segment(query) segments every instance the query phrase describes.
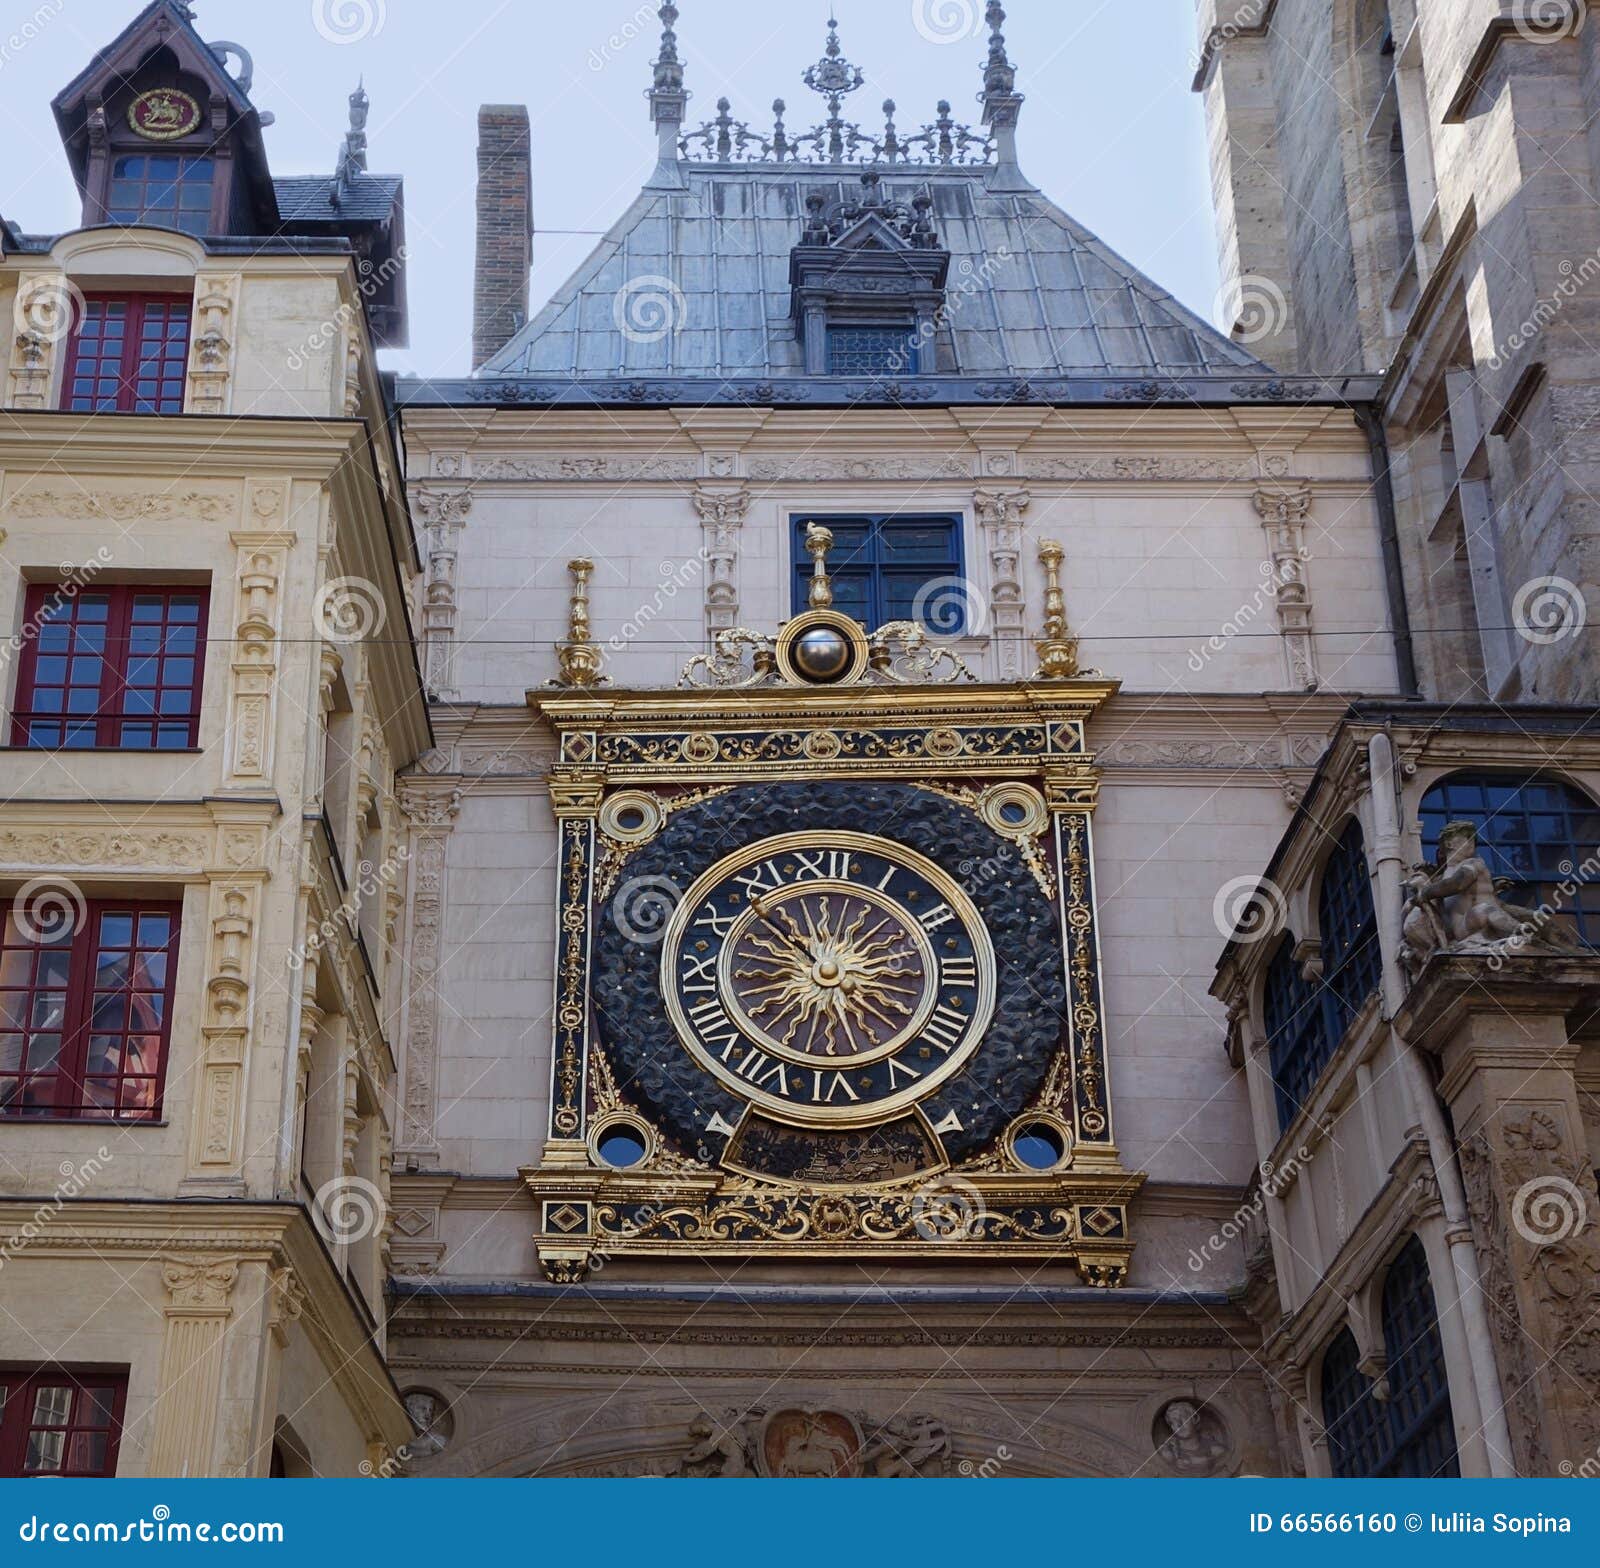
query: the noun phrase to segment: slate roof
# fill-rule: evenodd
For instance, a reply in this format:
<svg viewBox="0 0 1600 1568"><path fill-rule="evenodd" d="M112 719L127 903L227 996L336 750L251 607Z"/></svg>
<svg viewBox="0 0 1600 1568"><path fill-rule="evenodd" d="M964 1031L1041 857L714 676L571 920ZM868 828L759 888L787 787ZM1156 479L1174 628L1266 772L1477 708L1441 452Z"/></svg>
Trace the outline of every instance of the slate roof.
<svg viewBox="0 0 1600 1568"><path fill-rule="evenodd" d="M403 181L400 176L367 174L363 172L341 186L338 205L329 202L329 194L334 182L334 175L274 177L273 184L280 216L285 224L314 223L383 222L391 216Z"/></svg>
<svg viewBox="0 0 1600 1568"><path fill-rule="evenodd" d="M801 237L807 193L820 189L831 199L860 195L859 171L829 166L685 165L683 190L647 188L547 305L483 368L485 376L798 378L804 375L802 352L791 319L789 253ZM987 189L985 167L939 169L883 178L885 196L908 199L924 186L931 191L939 238L952 254L946 326L938 343L937 374L1075 377L1158 376L1184 377L1266 371L1266 366L1186 308L1038 192ZM631 282L675 302L661 278L681 292L681 328L664 335L621 331L617 292Z"/></svg>

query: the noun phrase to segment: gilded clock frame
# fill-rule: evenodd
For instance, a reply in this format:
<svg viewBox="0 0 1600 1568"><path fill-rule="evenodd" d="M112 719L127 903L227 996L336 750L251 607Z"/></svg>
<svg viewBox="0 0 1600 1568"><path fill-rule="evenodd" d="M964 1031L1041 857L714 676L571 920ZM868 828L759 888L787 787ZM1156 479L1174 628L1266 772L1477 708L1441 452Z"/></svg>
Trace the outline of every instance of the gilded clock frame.
<svg viewBox="0 0 1600 1568"><path fill-rule="evenodd" d="M571 1283L610 1258L911 1260L1071 1265L1089 1284L1123 1284L1133 1249L1128 1210L1144 1178L1124 1168L1114 1138L1101 987L1092 822L1100 782L1086 733L1092 715L1118 688L1112 680L1081 678L953 687L777 686L757 691L538 690L528 700L555 733L558 756L548 780L559 831L559 882L549 1135L539 1162L521 1173L537 1209L536 1250L547 1278ZM1058 1124L1069 1146L1062 1164L1047 1172L1019 1168L1011 1130L978 1157L910 1180L827 1182L762 1179L653 1139L649 1157L625 1170L600 1164L587 1136L593 1119L625 1112L650 1125L616 1090L595 1025L589 990L595 915L632 853L654 833L614 835L616 798L655 803L646 815L656 831L678 810L740 785L810 779L899 781L970 804L993 831L1012 839L1058 909L1070 1028L1031 1115ZM975 1228L943 1234L925 1221L940 1186L964 1195L983 1216ZM1013 823L997 808L1006 801L1044 802Z"/></svg>

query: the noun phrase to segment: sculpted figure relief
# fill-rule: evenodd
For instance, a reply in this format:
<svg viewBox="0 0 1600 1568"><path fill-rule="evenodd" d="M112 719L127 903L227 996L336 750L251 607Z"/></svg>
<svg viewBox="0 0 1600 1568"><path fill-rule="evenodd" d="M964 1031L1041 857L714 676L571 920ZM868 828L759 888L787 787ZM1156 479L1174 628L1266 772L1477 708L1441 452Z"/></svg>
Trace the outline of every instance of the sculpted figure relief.
<svg viewBox="0 0 1600 1568"><path fill-rule="evenodd" d="M1569 953L1582 951L1549 909L1533 909L1509 903L1501 896L1507 879L1497 879L1478 852L1476 824L1462 820L1449 823L1440 833L1439 864L1418 869L1408 881L1402 933L1402 963L1413 978L1433 953L1447 951L1507 954L1520 952Z"/></svg>
<svg viewBox="0 0 1600 1568"><path fill-rule="evenodd" d="M1192 1400L1178 1398L1166 1406L1156 1424L1157 1452L1173 1470L1193 1476L1214 1474L1227 1458L1228 1445L1223 1427L1218 1417Z"/></svg>
<svg viewBox="0 0 1600 1568"><path fill-rule="evenodd" d="M911 1478L945 1475L953 1445L947 1425L937 1417L914 1413L879 1422L847 1411L804 1406L724 1414L720 1420L701 1410L688 1427L689 1448L672 1474L681 1478Z"/></svg>

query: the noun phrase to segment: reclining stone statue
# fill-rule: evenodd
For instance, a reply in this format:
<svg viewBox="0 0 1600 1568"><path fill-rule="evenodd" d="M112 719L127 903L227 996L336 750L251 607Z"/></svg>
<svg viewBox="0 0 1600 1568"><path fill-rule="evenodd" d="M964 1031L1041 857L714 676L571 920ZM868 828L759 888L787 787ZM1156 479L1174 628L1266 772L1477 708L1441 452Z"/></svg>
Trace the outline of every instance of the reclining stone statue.
<svg viewBox="0 0 1600 1568"><path fill-rule="evenodd" d="M1402 930L1401 963L1412 978L1435 952L1451 951L1507 956L1520 953L1564 954L1585 951L1549 908L1528 908L1507 902L1502 895L1510 880L1496 877L1478 851L1476 823L1462 819L1447 824L1440 833L1438 865L1418 867L1408 880Z"/></svg>

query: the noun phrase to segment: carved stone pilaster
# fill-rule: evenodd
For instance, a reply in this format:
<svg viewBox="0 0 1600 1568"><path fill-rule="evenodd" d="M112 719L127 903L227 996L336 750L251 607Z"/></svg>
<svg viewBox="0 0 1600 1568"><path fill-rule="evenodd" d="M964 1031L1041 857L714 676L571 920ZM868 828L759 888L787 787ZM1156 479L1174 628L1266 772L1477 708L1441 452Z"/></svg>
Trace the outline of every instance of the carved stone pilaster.
<svg viewBox="0 0 1600 1568"><path fill-rule="evenodd" d="M422 593L422 665L425 686L432 697L446 699L459 695L453 683L453 661L457 623L457 536L471 510L473 497L470 490L417 490L412 497L413 510L423 526L424 583Z"/></svg>
<svg viewBox="0 0 1600 1568"><path fill-rule="evenodd" d="M1025 600L1020 568L1025 512L1032 498L1026 489L981 488L975 494L974 501L977 518L984 535L990 563L989 623L992 627L1000 679L1019 680L1023 673L1025 638Z"/></svg>
<svg viewBox="0 0 1600 1568"><path fill-rule="evenodd" d="M708 568L704 598L706 627L709 636L738 625L740 602L738 575L739 541L743 522L748 513L751 499L748 489L741 484L718 484L702 482L696 487L693 500L704 530L703 554Z"/></svg>
<svg viewBox="0 0 1600 1568"><path fill-rule="evenodd" d="M168 1297L164 1310L165 1326L154 1422L146 1471L152 1477L207 1477L215 1474L224 1363L224 1332L232 1312L230 1298L241 1268L238 1259L177 1256L162 1262L162 1281Z"/></svg>
<svg viewBox="0 0 1600 1568"><path fill-rule="evenodd" d="M206 990L202 1004L201 1045L186 1191L243 1191L244 1102L250 1041L257 890L256 881L217 881L211 886Z"/></svg>
<svg viewBox="0 0 1600 1568"><path fill-rule="evenodd" d="M284 581L288 553L295 536L275 531L239 531L230 536L238 551L235 622L227 730L225 788L258 790L271 777L275 720L275 696ZM252 505L267 507L272 517L282 505L282 487L258 486L252 489Z"/></svg>
<svg viewBox="0 0 1600 1568"><path fill-rule="evenodd" d="M19 278L14 309L7 404L15 409L42 409L49 406L56 355L72 326L73 291L65 276L59 273L36 273Z"/></svg>
<svg viewBox="0 0 1600 1568"><path fill-rule="evenodd" d="M1305 541L1305 526L1314 499L1309 488L1291 490L1263 489L1256 492L1253 501L1266 533L1271 576L1270 583L1275 601L1280 634L1284 644L1290 683L1296 689L1313 690L1320 684L1313 628L1313 609L1306 565L1311 555Z"/></svg>
<svg viewBox="0 0 1600 1568"><path fill-rule="evenodd" d="M197 278L185 412L217 415L229 412L229 390L234 357L234 324L241 278L236 274L203 274Z"/></svg>
<svg viewBox="0 0 1600 1568"><path fill-rule="evenodd" d="M447 840L459 812L461 791L447 780L434 778L397 780L397 799L410 828L408 937L401 1114L397 1151L406 1162L425 1169L437 1165L437 1061L440 1003L440 953L445 912L445 868Z"/></svg>

